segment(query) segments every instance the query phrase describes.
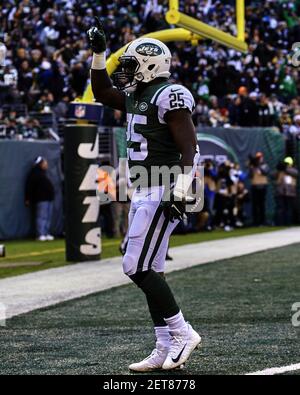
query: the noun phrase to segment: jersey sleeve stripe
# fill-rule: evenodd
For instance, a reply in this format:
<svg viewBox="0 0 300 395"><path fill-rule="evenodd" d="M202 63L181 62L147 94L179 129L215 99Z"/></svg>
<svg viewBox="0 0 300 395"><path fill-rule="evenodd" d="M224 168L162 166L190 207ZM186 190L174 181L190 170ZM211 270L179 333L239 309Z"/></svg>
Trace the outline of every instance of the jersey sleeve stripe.
<svg viewBox="0 0 300 395"><path fill-rule="evenodd" d="M168 87L170 85L168 84L166 85L161 87L155 94L152 98L150 102L150 103L155 105L158 98L162 91Z"/></svg>
<svg viewBox="0 0 300 395"><path fill-rule="evenodd" d="M163 90L160 91L158 96L155 101L158 108L158 118L160 123L164 124L165 123L164 117L167 112L172 111L183 109L187 109L191 113L193 113L195 106L194 98L189 90L183 86L178 84L173 84L175 85L170 85Z"/></svg>

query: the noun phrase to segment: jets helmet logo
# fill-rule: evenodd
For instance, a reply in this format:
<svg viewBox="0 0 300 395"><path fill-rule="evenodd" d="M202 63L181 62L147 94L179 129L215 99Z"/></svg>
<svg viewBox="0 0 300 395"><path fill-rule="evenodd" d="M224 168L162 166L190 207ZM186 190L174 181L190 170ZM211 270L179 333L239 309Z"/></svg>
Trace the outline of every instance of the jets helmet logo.
<svg viewBox="0 0 300 395"><path fill-rule="evenodd" d="M162 53L162 49L157 45L153 43L144 43L142 44L141 44L136 48L136 52L140 54L140 55L149 56L157 56L161 54Z"/></svg>

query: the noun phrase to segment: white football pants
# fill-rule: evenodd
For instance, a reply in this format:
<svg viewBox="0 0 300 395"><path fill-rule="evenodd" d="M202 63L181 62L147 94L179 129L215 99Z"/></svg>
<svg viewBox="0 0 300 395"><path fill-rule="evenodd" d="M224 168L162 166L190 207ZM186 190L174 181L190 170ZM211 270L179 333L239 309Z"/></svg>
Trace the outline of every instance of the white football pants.
<svg viewBox="0 0 300 395"><path fill-rule="evenodd" d="M169 239L172 232L179 222L178 220L171 222L165 218L163 211L160 205L164 190L164 186L157 186L153 187L136 189L133 194L129 214L128 245L127 243L126 253L123 258L123 269L124 273L130 276L138 272L149 270L151 269L157 272L164 272L165 264L165 259L168 247Z"/></svg>

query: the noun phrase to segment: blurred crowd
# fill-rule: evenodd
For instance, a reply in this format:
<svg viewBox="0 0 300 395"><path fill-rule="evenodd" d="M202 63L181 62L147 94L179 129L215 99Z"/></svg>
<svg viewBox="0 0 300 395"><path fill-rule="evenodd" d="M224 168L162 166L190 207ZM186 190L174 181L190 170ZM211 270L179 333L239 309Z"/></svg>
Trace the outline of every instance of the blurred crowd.
<svg viewBox="0 0 300 395"><path fill-rule="evenodd" d="M210 160L206 160L204 164L205 205L202 213L195 215L191 222L192 230L196 231L202 229L211 230L217 227L222 228L226 231L230 231L234 228L251 224L255 226L272 225L290 225L297 223L299 215L297 204L297 183L298 171L294 166L294 162L291 157L287 157L282 161L277 164L276 169L270 169L261 152L257 152L254 156L250 155L247 165L247 170L243 172L238 164L227 161L217 165ZM274 218L266 218L266 207L269 189L272 185L273 197L275 205Z"/></svg>
<svg viewBox="0 0 300 395"><path fill-rule="evenodd" d="M29 110L54 111L57 117L65 117L70 99L83 95L89 75L91 52L88 48L85 31L93 24L95 14L102 18L107 35L109 52L113 52L131 40L145 33L168 28L164 15L168 8L168 0L118 0L113 2L106 0L26 0L20 1L8 0L0 3L0 41L4 41L7 48L7 59L4 66L0 68L0 106L4 103L27 103ZM206 126L276 126L283 134L300 136L299 69L292 64L292 44L300 41L300 1L271 0L263 1L247 1L246 14L246 38L250 48L247 54L242 54L210 41L201 41L195 46L189 43L169 43L173 54L172 69L172 80L183 84L192 90L197 103L194 119L195 124ZM183 12L232 34L236 35L235 14L235 0L187 0L179 2Z"/></svg>
<svg viewBox="0 0 300 395"><path fill-rule="evenodd" d="M203 210L199 212L187 213L184 219L177 226L174 233L187 233L220 229L228 232L236 228L242 228L249 225L258 226L270 225L285 226L300 224L300 211L297 202L298 172L291 157L287 157L278 163L275 169L271 169L264 159L263 153L257 151L254 156L250 155L244 171L242 171L239 164L227 160L219 164L210 159L204 159L203 163L204 171L204 205ZM111 169L108 162L102 162L97 171L97 195L100 200L100 223L103 234L110 238L115 237L123 237L125 245L128 226L128 214L133 191L132 185L126 175L126 164L124 160L116 171L116 177L112 176ZM38 156L28 174L25 187L25 204L33 210L35 222L36 238L41 241L53 240L50 230L55 193L53 184L47 174L48 162L46 158Z"/></svg>
<svg viewBox="0 0 300 395"><path fill-rule="evenodd" d="M41 139L45 137L44 132L38 120L34 118L27 116L18 116L15 110L11 111L5 116L2 109L0 107L0 136L2 137L16 139Z"/></svg>
<svg viewBox="0 0 300 395"><path fill-rule="evenodd" d="M182 222L177 227L173 233L183 233L198 232L202 230L211 231L215 229L221 229L227 231L248 226L288 226L300 223L300 213L297 201L297 189L298 171L291 157L286 157L273 168L269 167L262 152L256 152L255 155L250 155L244 171L242 171L240 165L229 160L221 163L217 163L210 159L205 159L203 163L204 167L204 206L202 212L188 213ZM101 205L100 215L102 220L101 224L102 230L107 237L119 237L125 235L127 227L127 218L130 201L130 192L127 201L107 201ZM98 181L101 185L100 189L102 193L109 193L113 200L117 194L118 184L114 182L108 173L100 168Z"/></svg>
<svg viewBox="0 0 300 395"><path fill-rule="evenodd" d="M44 138L50 134L45 134L44 123L64 120L67 114L69 102L82 95L87 85L92 56L86 37L86 31L94 22L94 16L100 16L107 34L108 55L140 35L171 27L165 22L165 14L168 9L168 0L55 0L7 0L0 3L0 42L5 43L7 50L6 61L0 66L0 136L16 138ZM300 83L298 62L299 58L292 45L300 41L300 0L248 0L246 4L246 39L250 49L245 55L211 41L201 40L197 44L177 42L168 44L173 55L171 74L173 81L187 86L195 96L196 108L193 117L195 125L217 127L243 126L275 127L288 138L293 136L300 137ZM202 228L209 230L219 226L227 230L250 223L261 225L266 223L265 212L266 197L271 184L276 204L276 217L270 221L277 224L291 224L295 216L295 201L297 173L292 158L288 157L274 169L268 169L261 154L257 154L249 159L247 172L242 172L237 164L226 162L220 165L207 160L205 164L205 206L202 214L189 216L181 226L181 231L196 231ZM228 33L236 35L235 0L180 0L181 11ZM116 218L126 218L127 202L123 206L113 205L102 210L104 227L108 236L123 234L127 224L116 225ZM120 111L106 112L104 121L107 126L124 126L124 115ZM15 106L25 106L27 111L15 110Z"/></svg>

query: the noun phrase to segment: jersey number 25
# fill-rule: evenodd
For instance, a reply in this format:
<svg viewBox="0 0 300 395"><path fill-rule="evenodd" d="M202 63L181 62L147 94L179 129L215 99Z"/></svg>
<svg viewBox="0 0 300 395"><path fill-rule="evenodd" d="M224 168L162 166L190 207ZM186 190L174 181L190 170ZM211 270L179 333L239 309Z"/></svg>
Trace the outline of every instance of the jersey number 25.
<svg viewBox="0 0 300 395"><path fill-rule="evenodd" d="M127 141L136 142L140 144L140 149L141 150L137 151L132 148L128 148L128 156L131 160L135 160L140 161L145 159L148 155L147 142L146 138L140 134L135 132L135 124L139 124L146 125L147 123L147 118L145 115L133 114L127 113Z"/></svg>

